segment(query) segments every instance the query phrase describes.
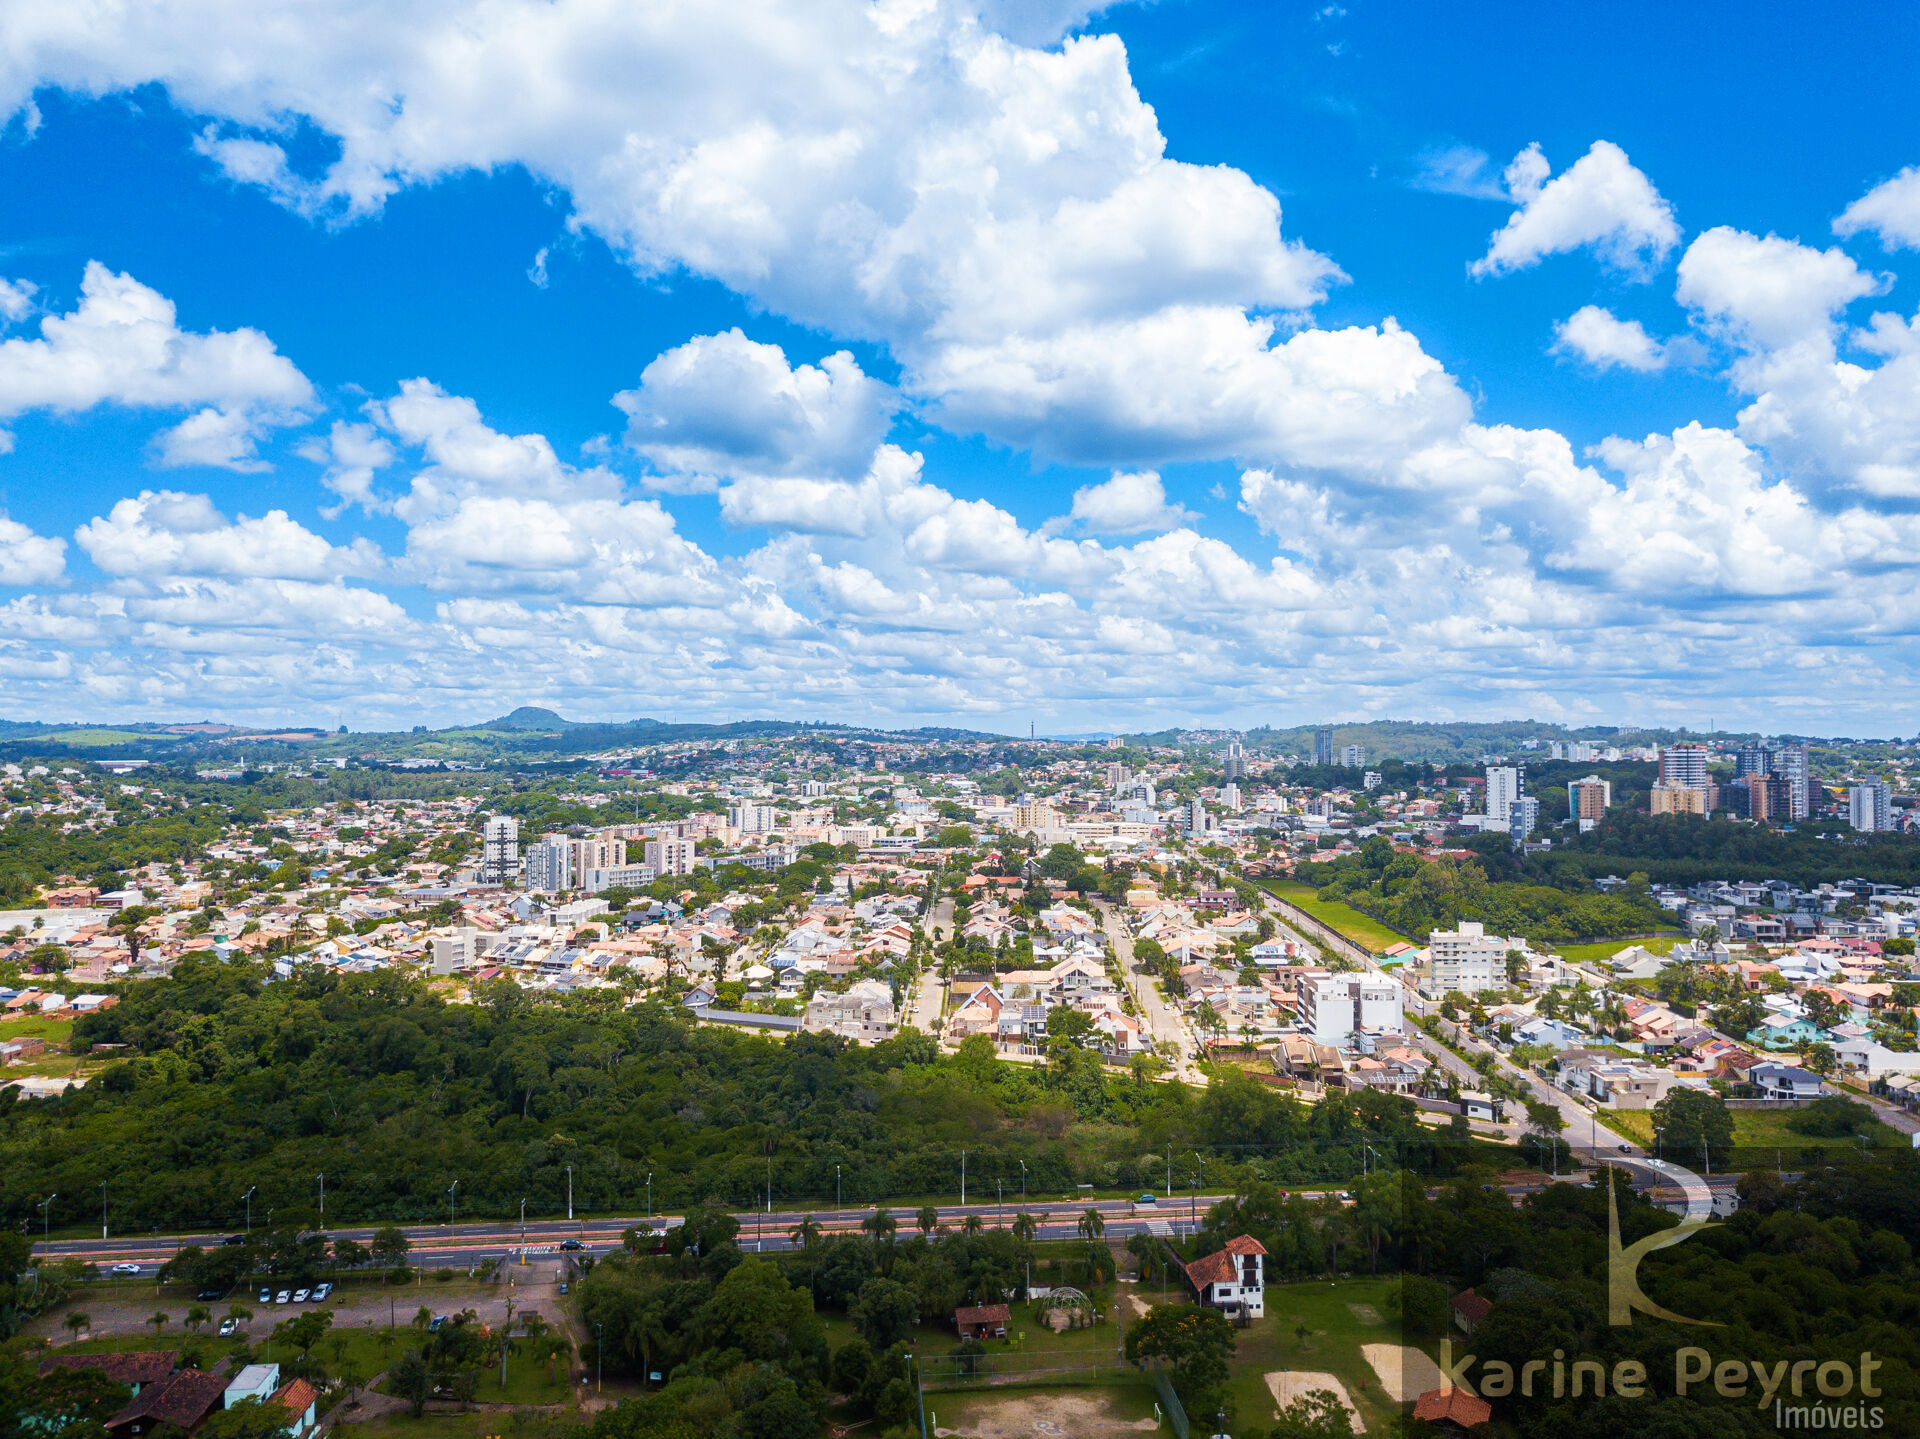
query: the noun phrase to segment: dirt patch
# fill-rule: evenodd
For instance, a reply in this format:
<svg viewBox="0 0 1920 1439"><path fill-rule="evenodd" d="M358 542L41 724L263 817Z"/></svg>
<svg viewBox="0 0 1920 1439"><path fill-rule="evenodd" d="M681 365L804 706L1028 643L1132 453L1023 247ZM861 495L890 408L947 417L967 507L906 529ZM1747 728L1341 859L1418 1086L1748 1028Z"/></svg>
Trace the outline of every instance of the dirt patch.
<svg viewBox="0 0 1920 1439"><path fill-rule="evenodd" d="M1154 1419L1124 1420L1115 1414L1108 1396L1096 1393L1027 1394L953 1400L957 1407L964 1404L966 1415L952 1427L935 1423L932 1431L937 1439L1119 1439L1141 1433L1152 1433L1159 1427ZM937 1415L943 1395L926 1395L927 1407Z"/></svg>
<svg viewBox="0 0 1920 1439"><path fill-rule="evenodd" d="M1374 1305L1364 1303L1350 1303L1346 1306L1359 1322L1371 1325L1382 1323L1382 1316Z"/></svg>
<svg viewBox="0 0 1920 1439"><path fill-rule="evenodd" d="M1362 1345L1363 1356L1379 1377L1383 1388L1393 1400L1399 1403L1410 1403L1422 1394L1442 1387L1447 1381L1439 1366L1423 1352L1413 1347L1382 1344Z"/></svg>
<svg viewBox="0 0 1920 1439"><path fill-rule="evenodd" d="M1277 1408L1282 1409L1307 1394L1319 1390L1331 1391L1347 1411L1354 1434L1365 1432L1365 1426L1359 1411L1341 1381L1331 1373L1285 1370L1266 1373L1265 1380L1274 1397Z"/></svg>

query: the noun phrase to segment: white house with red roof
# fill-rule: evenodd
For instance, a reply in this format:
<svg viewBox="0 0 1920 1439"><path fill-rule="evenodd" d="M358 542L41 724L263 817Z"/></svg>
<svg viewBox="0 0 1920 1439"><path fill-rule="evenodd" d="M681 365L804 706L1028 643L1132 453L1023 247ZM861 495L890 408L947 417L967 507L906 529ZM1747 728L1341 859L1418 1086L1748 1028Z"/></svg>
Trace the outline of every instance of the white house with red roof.
<svg viewBox="0 0 1920 1439"><path fill-rule="evenodd" d="M1228 1240L1223 1249L1184 1266L1185 1275L1198 1303L1219 1309L1230 1317L1257 1319L1264 1317L1264 1246L1250 1236L1241 1235Z"/></svg>

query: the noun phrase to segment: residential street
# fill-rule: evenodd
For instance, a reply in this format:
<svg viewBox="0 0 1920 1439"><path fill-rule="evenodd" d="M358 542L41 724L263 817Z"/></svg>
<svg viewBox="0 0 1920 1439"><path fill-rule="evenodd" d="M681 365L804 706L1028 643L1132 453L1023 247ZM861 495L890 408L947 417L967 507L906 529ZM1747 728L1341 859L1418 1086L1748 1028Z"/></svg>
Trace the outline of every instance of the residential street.
<svg viewBox="0 0 1920 1439"><path fill-rule="evenodd" d="M901 1020L902 1025L911 1023L924 1032L941 1038L944 984L937 964L930 964L909 992L906 1009ZM926 927L930 936L936 928L951 938L954 904L951 897L942 895Z"/></svg>
<svg viewBox="0 0 1920 1439"><path fill-rule="evenodd" d="M1195 1065L1195 1042L1181 1015L1162 995L1151 976L1136 971L1133 956L1133 943L1125 925L1111 904L1103 900L1096 900L1104 930L1113 947L1116 963L1143 1019L1147 1024L1157 1049L1162 1044L1172 1045L1179 1057L1173 1064L1172 1075L1188 1083L1203 1085L1208 1081Z"/></svg>

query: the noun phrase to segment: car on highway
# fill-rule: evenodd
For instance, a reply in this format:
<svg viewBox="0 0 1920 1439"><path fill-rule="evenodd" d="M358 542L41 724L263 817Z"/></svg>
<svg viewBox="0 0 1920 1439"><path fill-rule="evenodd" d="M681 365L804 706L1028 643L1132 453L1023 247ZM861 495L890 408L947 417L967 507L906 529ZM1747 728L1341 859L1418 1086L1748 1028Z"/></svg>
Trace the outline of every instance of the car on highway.
<svg viewBox="0 0 1920 1439"><path fill-rule="evenodd" d="M295 1291L292 1298L292 1303L301 1304L308 1302L311 1296L311 1291L306 1288L300 1288Z"/></svg>
<svg viewBox="0 0 1920 1439"><path fill-rule="evenodd" d="M330 1296L333 1287L330 1282L323 1282L312 1290L312 1300L317 1303L326 1301Z"/></svg>
<svg viewBox="0 0 1920 1439"><path fill-rule="evenodd" d="M140 1265L133 1262L121 1262L111 1266L110 1273L117 1275L138 1275L140 1271Z"/></svg>
<svg viewBox="0 0 1920 1439"><path fill-rule="evenodd" d="M1617 1146L1619 1152L1624 1153L1631 1153L1631 1145L1622 1143Z"/></svg>
<svg viewBox="0 0 1920 1439"><path fill-rule="evenodd" d="M240 1246L247 1243L247 1237L242 1234L234 1234L226 1237L222 1242L225 1246Z"/></svg>
<svg viewBox="0 0 1920 1439"><path fill-rule="evenodd" d="M1157 1202L1157 1198L1152 1192L1143 1192L1136 1198L1135 1203L1142 1205L1155 1205Z"/></svg>
<svg viewBox="0 0 1920 1439"><path fill-rule="evenodd" d="M237 1331L239 1322L237 1318L229 1317L221 1322L218 1331L219 1337L229 1337Z"/></svg>
<svg viewBox="0 0 1920 1439"><path fill-rule="evenodd" d="M277 1305L284 1305L289 1303L291 1298L291 1291L283 1289L278 1292L273 1302Z"/></svg>
<svg viewBox="0 0 1920 1439"><path fill-rule="evenodd" d="M264 1305L272 1303L272 1292L269 1288L263 1287L258 1291L258 1298L257 1302Z"/></svg>
<svg viewBox="0 0 1920 1439"><path fill-rule="evenodd" d="M578 1251L584 1248L583 1242L577 1238L567 1238L560 1242L559 1249L566 1251Z"/></svg>

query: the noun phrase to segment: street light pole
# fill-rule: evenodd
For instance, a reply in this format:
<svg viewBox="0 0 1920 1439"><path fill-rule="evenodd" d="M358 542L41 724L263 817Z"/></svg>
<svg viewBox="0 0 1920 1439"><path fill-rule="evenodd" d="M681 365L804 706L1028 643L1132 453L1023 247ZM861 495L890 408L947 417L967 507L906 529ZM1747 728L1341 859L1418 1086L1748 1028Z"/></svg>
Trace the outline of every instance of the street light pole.
<svg viewBox="0 0 1920 1439"><path fill-rule="evenodd" d="M50 1233L50 1205L58 1197L57 1193L50 1195L40 1206L43 1210L43 1243L48 1240Z"/></svg>
<svg viewBox="0 0 1920 1439"><path fill-rule="evenodd" d="M567 1211L567 1217L569 1221L573 1221L574 1215L573 1209L572 1182L573 1166L570 1164L566 1166L568 1192Z"/></svg>
<svg viewBox="0 0 1920 1439"><path fill-rule="evenodd" d="M108 1238L107 1195L108 1181L102 1181L102 1236L103 1240Z"/></svg>
<svg viewBox="0 0 1920 1439"><path fill-rule="evenodd" d="M456 1178L450 1186L448 1191L449 1197L449 1232L452 1233L455 1221L455 1194L459 1182Z"/></svg>
<svg viewBox="0 0 1920 1439"><path fill-rule="evenodd" d="M836 1163L836 1213L841 1212L842 1204L841 1165Z"/></svg>
<svg viewBox="0 0 1920 1439"><path fill-rule="evenodd" d="M650 1170L646 1181L647 1195L647 1213L649 1218L652 1217L651 1194L651 1182L653 1175Z"/></svg>
<svg viewBox="0 0 1920 1439"><path fill-rule="evenodd" d="M1023 1160L1019 1161L1021 1172L1021 1200L1024 1207L1027 1196L1027 1168Z"/></svg>
<svg viewBox="0 0 1920 1439"><path fill-rule="evenodd" d="M603 1324L596 1322L595 1326L596 1334L596 1393L601 1392L603 1343Z"/></svg>
<svg viewBox="0 0 1920 1439"><path fill-rule="evenodd" d="M324 1203L325 1199L324 1184L324 1171L318 1175L319 1187L319 1211L323 1228L324 1226Z"/></svg>
<svg viewBox="0 0 1920 1439"><path fill-rule="evenodd" d="M246 1204L246 1232L250 1237L250 1203L252 1195L257 1188L257 1185L249 1188L243 1197Z"/></svg>
<svg viewBox="0 0 1920 1439"><path fill-rule="evenodd" d="M961 1153L961 1173L960 1204L964 1208L966 1201L966 1165L967 1151L963 1149Z"/></svg>

